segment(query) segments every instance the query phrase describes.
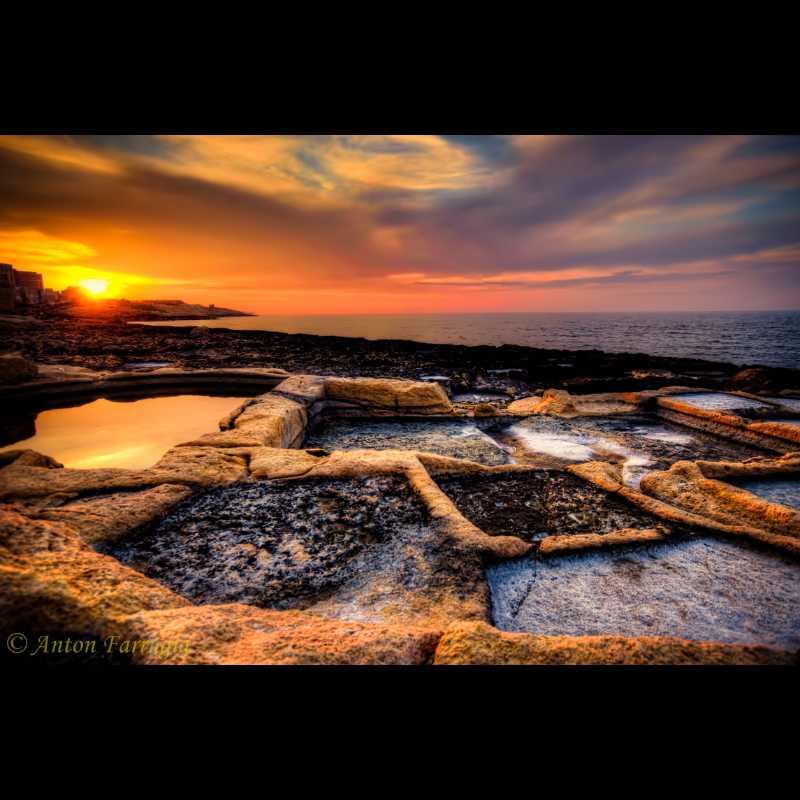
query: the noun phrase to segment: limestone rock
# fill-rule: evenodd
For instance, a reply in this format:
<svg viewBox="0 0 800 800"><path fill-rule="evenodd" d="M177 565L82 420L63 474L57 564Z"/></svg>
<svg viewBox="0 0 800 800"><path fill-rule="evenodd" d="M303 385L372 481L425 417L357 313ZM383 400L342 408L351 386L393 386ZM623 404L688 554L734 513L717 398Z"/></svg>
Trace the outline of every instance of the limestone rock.
<svg viewBox="0 0 800 800"><path fill-rule="evenodd" d="M257 448L262 446L262 437L258 434L234 429L204 434L189 441L180 443L177 447L199 447L236 448Z"/></svg>
<svg viewBox="0 0 800 800"><path fill-rule="evenodd" d="M619 466L607 462L597 461L592 461L567 467L568 471L584 479L609 492L618 492L623 486L622 472Z"/></svg>
<svg viewBox="0 0 800 800"><path fill-rule="evenodd" d="M37 376L38 372L37 366L19 353L5 353L0 355L0 384L4 384L17 383L33 379Z"/></svg>
<svg viewBox="0 0 800 800"><path fill-rule="evenodd" d="M762 499L745 490L724 482L705 477L698 465L693 462L678 462L666 471L654 471L644 476L641 482L641 489L644 493L696 514L732 525L746 525L776 534L800 537L800 511Z"/></svg>
<svg viewBox="0 0 800 800"><path fill-rule="evenodd" d="M216 447L198 446L180 446L171 448L151 469L143 471L144 476L149 483L175 483L207 487L234 482L248 477L247 456L226 451Z"/></svg>
<svg viewBox="0 0 800 800"><path fill-rule="evenodd" d="M462 622L454 624L447 629L436 650L434 663L438 665L480 664L557 665L603 664L636 665L651 664L674 665L726 664L758 665L767 664L797 664L797 654L765 647L698 642L669 637L579 636L540 636L531 634L502 632L486 624L478 622Z"/></svg>
<svg viewBox="0 0 800 800"><path fill-rule="evenodd" d="M324 379L327 399L352 403L372 408L418 413L449 413L452 409L449 399L440 385L434 382L423 382L383 378L339 378L332 377Z"/></svg>
<svg viewBox="0 0 800 800"><path fill-rule="evenodd" d="M0 621L5 630L29 630L53 633L107 635L110 619L150 609L185 606L189 603L154 581L123 565L115 559L95 552L67 525L51 521L31 520L9 509L0 510Z"/></svg>
<svg viewBox="0 0 800 800"><path fill-rule="evenodd" d="M310 375L295 375L286 379L273 390L273 394L286 396L308 407L326 398L326 378Z"/></svg>
<svg viewBox="0 0 800 800"><path fill-rule="evenodd" d="M139 652L133 656L137 663L208 664L424 664L430 662L441 634L440 630L408 626L399 626L328 620L314 614L294 611L272 611L239 604L204 606L144 612L127 618L119 627L119 635L128 639L161 642L164 646L161 654L155 650Z"/></svg>
<svg viewBox="0 0 800 800"><path fill-rule="evenodd" d="M0 452L0 468L7 466L13 463L19 466L33 466L53 469L60 468L64 468L62 464L51 457L30 449L23 450L9 450Z"/></svg>
<svg viewBox="0 0 800 800"><path fill-rule="evenodd" d="M611 414L631 413L637 411L638 396L634 393L613 393L573 395L563 390L547 389L540 398L536 396L521 399L510 404L507 409L509 413L522 416L544 414L569 419L578 416L603 416Z"/></svg>
<svg viewBox="0 0 800 800"><path fill-rule="evenodd" d="M302 440L307 422L307 413L303 405L289 398L267 394L246 408L234 421L235 430L258 439L261 444L270 447L288 447L297 446Z"/></svg>
<svg viewBox="0 0 800 800"><path fill-rule="evenodd" d="M304 450L298 450L278 448L261 447L253 451L250 462L250 472L253 477L271 479L299 477L315 467L320 461L321 456L316 456Z"/></svg>
<svg viewBox="0 0 800 800"><path fill-rule="evenodd" d="M635 544L656 543L668 539L668 531L664 528L641 529L625 528L605 534L592 533L548 536L540 541L539 554L544 555L578 550L595 549Z"/></svg>
<svg viewBox="0 0 800 800"><path fill-rule="evenodd" d="M40 518L68 524L89 542L113 541L161 516L171 507L191 494L191 490L185 486L165 484L152 489L133 492L113 493L67 503L57 508L47 509L39 513Z"/></svg>
<svg viewBox="0 0 800 800"><path fill-rule="evenodd" d="M798 449L800 449L800 424L783 423L771 421L749 423L748 430L787 440L797 444Z"/></svg>

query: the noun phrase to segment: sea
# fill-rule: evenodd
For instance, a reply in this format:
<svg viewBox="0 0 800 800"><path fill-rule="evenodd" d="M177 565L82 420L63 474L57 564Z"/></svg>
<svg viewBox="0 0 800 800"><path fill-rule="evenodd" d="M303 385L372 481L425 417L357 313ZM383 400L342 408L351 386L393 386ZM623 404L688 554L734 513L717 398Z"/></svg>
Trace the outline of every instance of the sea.
<svg viewBox="0 0 800 800"><path fill-rule="evenodd" d="M239 330L255 330L378 339L403 339L426 343L443 343L467 345L494 345L511 344L542 348L574 350L595 349L611 352L631 352L674 357L691 357L737 364L800 368L800 310L760 312L720 312L558 313L554 312L374 315L266 315L205 320L141 323L160 325L201 325Z"/></svg>

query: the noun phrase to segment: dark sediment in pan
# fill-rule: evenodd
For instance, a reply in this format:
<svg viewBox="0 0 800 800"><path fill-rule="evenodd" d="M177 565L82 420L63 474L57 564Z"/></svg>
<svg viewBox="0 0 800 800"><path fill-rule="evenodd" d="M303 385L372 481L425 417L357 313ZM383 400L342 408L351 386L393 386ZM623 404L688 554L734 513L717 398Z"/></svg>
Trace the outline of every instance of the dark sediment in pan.
<svg viewBox="0 0 800 800"><path fill-rule="evenodd" d="M443 420L414 420L392 421L368 420L330 420L317 428L307 437L304 447L321 448L329 451L355 449L400 449L419 450L452 457L467 459L488 465L508 464L509 454L473 420Z"/></svg>
<svg viewBox="0 0 800 800"><path fill-rule="evenodd" d="M403 481L381 477L362 480L291 483L281 485L264 482L245 483L218 489L186 501L159 522L106 550L127 564L160 581L182 595L201 602L245 602L267 607L288 608L300 605L339 586L355 573L358 555L392 537L397 530L408 527L418 531L424 523L426 512Z"/></svg>
<svg viewBox="0 0 800 800"><path fill-rule="evenodd" d="M465 517L490 535L514 535L529 541L541 539L544 535L558 535L584 533L606 533L623 528L653 528L657 525L663 526L663 521L566 472L542 470L528 473L516 473L505 475L489 474L437 480L438 484Z"/></svg>
<svg viewBox="0 0 800 800"><path fill-rule="evenodd" d="M430 525L427 510L403 479L381 476L355 480L245 483L215 490L183 502L162 520L104 551L198 603L240 602L275 609L312 609L326 616L361 621L380 621L385 610L399 620L407 613L423 620L444 597L453 603L485 602L486 588L479 555L461 552L455 542L443 539Z"/></svg>

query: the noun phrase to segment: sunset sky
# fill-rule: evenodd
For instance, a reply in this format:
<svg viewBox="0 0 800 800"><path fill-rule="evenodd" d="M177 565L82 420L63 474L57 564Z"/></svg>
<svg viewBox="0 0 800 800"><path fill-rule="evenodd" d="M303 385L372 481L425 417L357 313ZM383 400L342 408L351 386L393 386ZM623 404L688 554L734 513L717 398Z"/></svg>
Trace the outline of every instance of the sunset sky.
<svg viewBox="0 0 800 800"><path fill-rule="evenodd" d="M232 136L140 135L134 136L0 136L0 261L44 273L45 285L61 289L85 279L107 279L113 296L209 303L265 314L754 309L800 308L800 136L351 136Z"/></svg>

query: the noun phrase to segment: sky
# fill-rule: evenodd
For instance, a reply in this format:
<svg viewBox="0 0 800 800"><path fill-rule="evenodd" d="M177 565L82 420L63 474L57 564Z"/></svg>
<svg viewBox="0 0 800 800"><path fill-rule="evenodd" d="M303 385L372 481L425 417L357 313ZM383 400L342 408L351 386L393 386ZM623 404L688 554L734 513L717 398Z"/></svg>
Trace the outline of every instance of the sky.
<svg viewBox="0 0 800 800"><path fill-rule="evenodd" d="M280 136L147 135L123 136L38 136L0 135L0 261L44 273L45 286L61 289L85 279L108 279L109 295L140 299L179 299L266 314L800 309L800 136L711 135L707 136L326 135Z"/></svg>

